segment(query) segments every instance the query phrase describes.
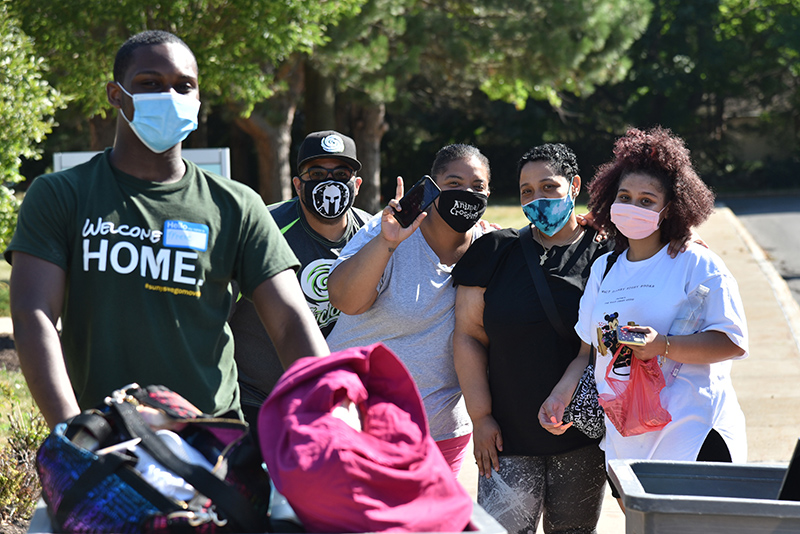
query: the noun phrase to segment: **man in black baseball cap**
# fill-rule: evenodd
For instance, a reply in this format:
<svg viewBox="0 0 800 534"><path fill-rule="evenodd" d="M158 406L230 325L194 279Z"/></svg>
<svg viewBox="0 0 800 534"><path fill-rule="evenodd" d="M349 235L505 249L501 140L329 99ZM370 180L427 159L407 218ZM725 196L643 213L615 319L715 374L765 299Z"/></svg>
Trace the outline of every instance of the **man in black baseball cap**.
<svg viewBox="0 0 800 534"><path fill-rule="evenodd" d="M307 135L299 148L297 166L299 171L306 162L319 158L330 157L334 157L343 161L352 167L355 172L360 171L362 164L357 160L356 146L353 139L338 132L331 130L310 133Z"/></svg>
<svg viewBox="0 0 800 534"><path fill-rule="evenodd" d="M298 151L298 175L292 179L303 211L307 218L313 222L312 227L327 239L337 242L346 229L347 221L344 216L352 206L362 180L355 174L361 167L361 163L357 160L355 143L351 138L335 131L331 130L311 133L305 138Z"/></svg>
<svg viewBox="0 0 800 534"><path fill-rule="evenodd" d="M298 278L307 302L323 335L328 336L341 312L329 305L327 288L327 274L343 247L372 215L352 206L362 181L356 174L361 168L353 139L336 131L330 130L309 133L298 149L297 174L292 181L298 197L269 206L271 214L290 246L301 263ZM247 300L241 298L229 322L234 335L243 413L249 422L255 425L259 408L283 371L272 344L253 307Z"/></svg>

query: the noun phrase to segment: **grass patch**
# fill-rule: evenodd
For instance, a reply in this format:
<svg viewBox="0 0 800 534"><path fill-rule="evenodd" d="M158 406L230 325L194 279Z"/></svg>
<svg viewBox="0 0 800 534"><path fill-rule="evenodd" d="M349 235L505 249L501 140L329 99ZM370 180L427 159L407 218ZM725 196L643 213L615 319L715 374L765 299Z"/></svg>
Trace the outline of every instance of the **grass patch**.
<svg viewBox="0 0 800 534"><path fill-rule="evenodd" d="M503 228L519 228L525 225L528 221L519 205L492 205L490 200L490 204L482 218L491 223L497 224Z"/></svg>
<svg viewBox="0 0 800 534"><path fill-rule="evenodd" d="M18 370L12 371L7 370L0 367L0 401L0 446L4 446L8 443L8 439L12 432L12 423L9 419L10 415L16 411L27 414L38 413L38 409L33 401L22 373Z"/></svg>
<svg viewBox="0 0 800 534"><path fill-rule="evenodd" d="M30 518L40 494L40 485L35 465L35 455L41 443L49 433L49 429L34 402L21 372L17 370L8 370L0 363L0 525L8 525L24 523ZM0 258L0 316L10 316L8 282L10 281L11 266Z"/></svg>
<svg viewBox="0 0 800 534"><path fill-rule="evenodd" d="M521 208L518 198L503 198L497 199L490 197L489 204L483 217L486 221L500 225L503 228L521 228L529 223ZM588 210L585 204L577 204L575 208L577 214L586 214Z"/></svg>
<svg viewBox="0 0 800 534"><path fill-rule="evenodd" d="M0 281L0 317L10 317L9 291L9 287L8 282L4 281Z"/></svg>

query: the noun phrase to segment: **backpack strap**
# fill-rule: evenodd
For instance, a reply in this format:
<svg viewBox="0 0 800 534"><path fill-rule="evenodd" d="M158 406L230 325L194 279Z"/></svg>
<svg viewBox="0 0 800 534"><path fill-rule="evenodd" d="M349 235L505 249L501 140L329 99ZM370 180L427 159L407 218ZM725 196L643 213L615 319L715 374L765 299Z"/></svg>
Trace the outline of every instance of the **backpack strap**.
<svg viewBox="0 0 800 534"><path fill-rule="evenodd" d="M125 429L132 438L141 437L140 445L162 465L188 482L200 493L211 499L217 508L222 511L234 531L243 532L264 532L266 528L266 518L260 518L246 498L234 488L202 467L184 461L172 452L150 428L132 404L126 401L109 403L119 417Z"/></svg>
<svg viewBox="0 0 800 534"><path fill-rule="evenodd" d="M605 277L610 271L613 266L621 253L614 251L609 255L603 275L601 279L601 284Z"/></svg>
<svg viewBox="0 0 800 534"><path fill-rule="evenodd" d="M79 503L84 503L90 493L96 491L98 486L110 476L115 475L133 488L150 503L165 514L176 512L182 509L175 501L162 495L159 491L147 482L135 470L136 458L124 453L112 452L103 455L99 455L62 496L54 516L54 521L61 527Z"/></svg>

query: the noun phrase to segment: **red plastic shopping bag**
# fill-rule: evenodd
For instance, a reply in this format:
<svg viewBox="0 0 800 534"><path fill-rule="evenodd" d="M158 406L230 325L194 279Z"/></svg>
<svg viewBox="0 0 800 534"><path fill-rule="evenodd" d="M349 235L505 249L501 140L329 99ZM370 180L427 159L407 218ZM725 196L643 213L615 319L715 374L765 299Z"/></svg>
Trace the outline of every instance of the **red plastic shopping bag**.
<svg viewBox="0 0 800 534"><path fill-rule="evenodd" d="M632 354L629 380L622 380L611 377L610 373L624 345L620 345L608 365L606 372L606 382L615 394L605 393L599 394L599 401L609 419L621 435L627 437L660 430L672 420L670 413L661 405L660 392L665 386L665 380L656 358L644 362Z"/></svg>

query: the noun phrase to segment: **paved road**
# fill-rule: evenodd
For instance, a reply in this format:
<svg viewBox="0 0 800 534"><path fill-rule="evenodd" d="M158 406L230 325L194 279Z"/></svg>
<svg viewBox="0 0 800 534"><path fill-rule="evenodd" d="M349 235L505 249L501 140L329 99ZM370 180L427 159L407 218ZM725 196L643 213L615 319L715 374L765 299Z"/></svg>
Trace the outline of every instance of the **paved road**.
<svg viewBox="0 0 800 534"><path fill-rule="evenodd" d="M800 194L793 195L748 197L722 197L718 200L729 207L763 250L780 275L787 283L796 301L800 304Z"/></svg>

